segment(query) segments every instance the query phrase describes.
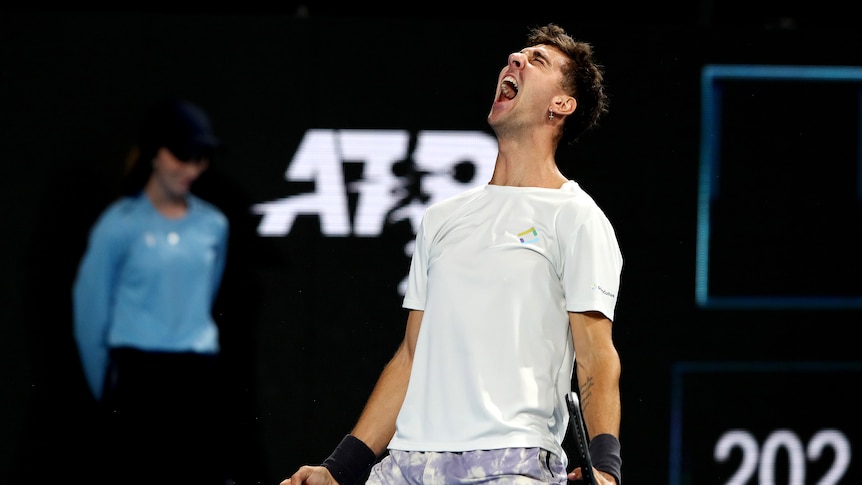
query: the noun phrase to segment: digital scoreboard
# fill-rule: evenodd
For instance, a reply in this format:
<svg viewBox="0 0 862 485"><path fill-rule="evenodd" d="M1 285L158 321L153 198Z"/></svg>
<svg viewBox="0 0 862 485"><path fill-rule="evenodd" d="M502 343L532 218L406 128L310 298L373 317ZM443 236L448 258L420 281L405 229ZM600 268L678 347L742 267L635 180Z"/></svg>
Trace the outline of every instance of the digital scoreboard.
<svg viewBox="0 0 862 485"><path fill-rule="evenodd" d="M833 485L862 483L862 463L855 452L860 442L860 406L856 396L856 387L862 378L862 362L840 363L804 362L715 362L711 363L678 363L673 367L670 445L670 485Z"/></svg>

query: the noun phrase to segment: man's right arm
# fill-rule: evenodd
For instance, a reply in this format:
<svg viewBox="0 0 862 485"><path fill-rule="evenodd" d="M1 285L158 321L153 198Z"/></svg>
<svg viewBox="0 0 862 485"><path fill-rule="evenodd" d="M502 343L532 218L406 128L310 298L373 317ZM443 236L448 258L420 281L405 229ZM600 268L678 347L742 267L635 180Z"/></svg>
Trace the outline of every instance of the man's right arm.
<svg viewBox="0 0 862 485"><path fill-rule="evenodd" d="M357 423L350 433L361 440L378 455L384 451L394 435L396 419L405 397L410 376L416 343L423 315L423 311L411 310L408 316L404 339L393 357L385 367L373 390Z"/></svg>

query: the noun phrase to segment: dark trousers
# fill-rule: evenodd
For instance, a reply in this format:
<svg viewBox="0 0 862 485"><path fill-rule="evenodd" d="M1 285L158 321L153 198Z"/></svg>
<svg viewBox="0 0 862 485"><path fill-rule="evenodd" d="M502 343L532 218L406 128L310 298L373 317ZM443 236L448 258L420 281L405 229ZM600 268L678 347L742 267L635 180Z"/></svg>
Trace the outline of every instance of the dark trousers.
<svg viewBox="0 0 862 485"><path fill-rule="evenodd" d="M148 352L129 348L119 348L111 350L109 367L102 404L104 412L106 459L105 475L108 483L207 485L225 485L225 441L228 437L222 432L223 412L219 389L219 369L217 356L193 353Z"/></svg>

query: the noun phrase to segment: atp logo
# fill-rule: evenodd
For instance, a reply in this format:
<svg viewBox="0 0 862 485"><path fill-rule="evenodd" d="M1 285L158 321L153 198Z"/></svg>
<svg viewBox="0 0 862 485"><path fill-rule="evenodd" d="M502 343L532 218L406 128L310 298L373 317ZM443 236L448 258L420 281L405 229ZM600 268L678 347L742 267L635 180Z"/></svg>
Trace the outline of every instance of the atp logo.
<svg viewBox="0 0 862 485"><path fill-rule="evenodd" d="M460 131L422 131L415 133L402 130L337 130L316 129L306 132L284 175L288 182L311 182L314 190L252 205L252 213L263 215L256 231L260 236L275 237L288 235L297 217L303 215L318 215L322 234L329 237L378 237L386 225L408 219L415 235L424 210L427 206L490 180L497 151L496 139L484 132ZM346 166L359 165L358 175L351 179L345 171Z"/></svg>

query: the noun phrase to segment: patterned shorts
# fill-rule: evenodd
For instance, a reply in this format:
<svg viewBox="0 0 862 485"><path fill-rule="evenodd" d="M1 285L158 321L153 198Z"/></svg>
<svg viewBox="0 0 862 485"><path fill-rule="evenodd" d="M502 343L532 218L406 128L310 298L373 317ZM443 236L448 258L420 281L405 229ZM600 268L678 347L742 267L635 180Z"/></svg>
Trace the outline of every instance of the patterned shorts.
<svg viewBox="0 0 862 485"><path fill-rule="evenodd" d="M567 485L565 466L557 456L543 449L537 448L510 448L508 449L484 450L461 452L412 452L393 450L372 468L366 485L402 485L406 484L427 485L480 484L515 485L529 485L548 484Z"/></svg>

